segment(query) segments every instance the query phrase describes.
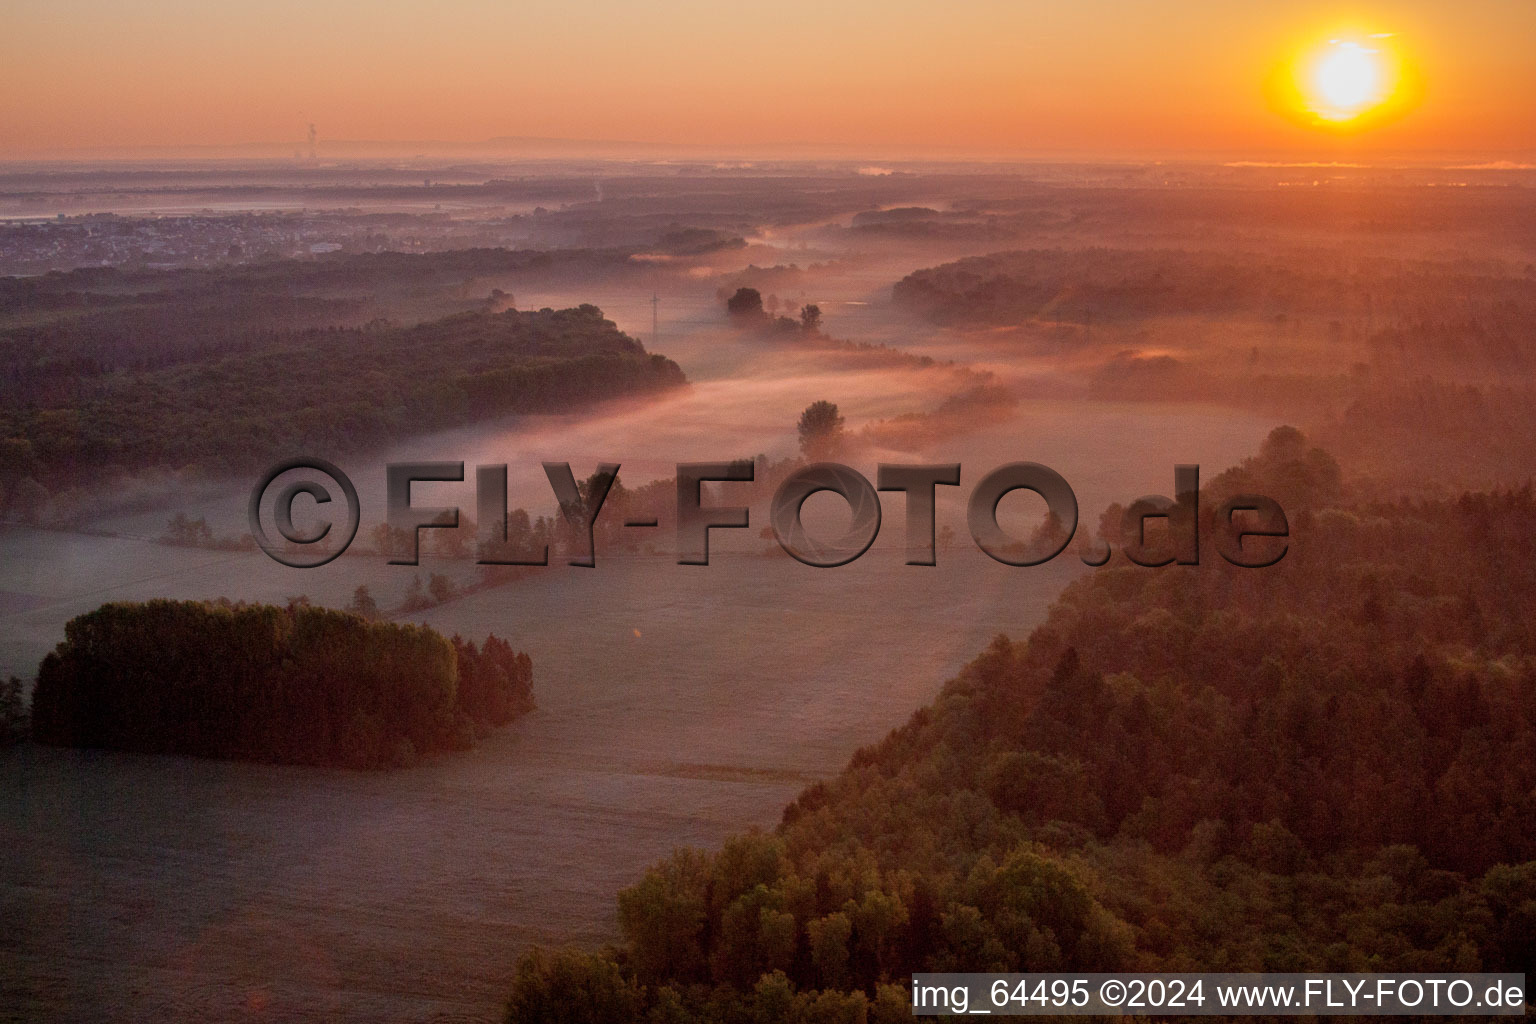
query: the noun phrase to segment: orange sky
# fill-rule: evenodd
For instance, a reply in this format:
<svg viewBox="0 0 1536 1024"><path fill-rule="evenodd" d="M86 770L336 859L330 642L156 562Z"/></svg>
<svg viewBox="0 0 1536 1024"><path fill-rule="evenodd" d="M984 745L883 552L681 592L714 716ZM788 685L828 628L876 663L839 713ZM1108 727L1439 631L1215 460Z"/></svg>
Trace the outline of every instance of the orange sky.
<svg viewBox="0 0 1536 1024"><path fill-rule="evenodd" d="M1385 156L1527 160L1536 150L1536 0L1445 0L1367 4L1224 0L927 0L791 0L741 6L693 0L470 0L343 2L336 0L138 0L8 0L0 75L0 159L141 147L220 146L259 142L296 146L313 120L326 140L477 140L505 136L627 140L718 149L841 147L874 155L1139 156L1199 155L1341 159ZM1424 86L1416 107L1382 126L1340 136L1291 122L1266 103L1265 81L1277 65L1343 26L1394 33Z"/></svg>

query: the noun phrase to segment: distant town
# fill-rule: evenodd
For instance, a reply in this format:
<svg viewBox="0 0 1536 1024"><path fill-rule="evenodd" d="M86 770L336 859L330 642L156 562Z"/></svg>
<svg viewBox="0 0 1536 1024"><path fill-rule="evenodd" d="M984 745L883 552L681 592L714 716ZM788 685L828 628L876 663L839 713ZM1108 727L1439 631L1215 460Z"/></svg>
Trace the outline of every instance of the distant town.
<svg viewBox="0 0 1536 1024"><path fill-rule="evenodd" d="M318 256L336 252L423 252L510 244L527 235L526 217L462 219L447 213L398 214L345 211L283 211L219 214L129 216L109 213L0 221L0 275L32 275L89 266L112 266L130 269L167 269Z"/></svg>

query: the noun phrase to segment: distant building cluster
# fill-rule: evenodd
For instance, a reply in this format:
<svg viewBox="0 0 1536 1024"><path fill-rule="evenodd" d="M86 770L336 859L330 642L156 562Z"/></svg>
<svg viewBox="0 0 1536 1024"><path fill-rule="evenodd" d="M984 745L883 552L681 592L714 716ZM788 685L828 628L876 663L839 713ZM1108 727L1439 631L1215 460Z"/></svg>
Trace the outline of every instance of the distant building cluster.
<svg viewBox="0 0 1536 1024"><path fill-rule="evenodd" d="M353 211L320 212L281 212L144 216L109 214L61 215L54 219L0 221L0 275L32 275L81 267L109 266L150 269L245 263L280 258L312 258L338 252L421 252L512 244L513 226L506 221L456 218L445 214L372 214Z"/></svg>

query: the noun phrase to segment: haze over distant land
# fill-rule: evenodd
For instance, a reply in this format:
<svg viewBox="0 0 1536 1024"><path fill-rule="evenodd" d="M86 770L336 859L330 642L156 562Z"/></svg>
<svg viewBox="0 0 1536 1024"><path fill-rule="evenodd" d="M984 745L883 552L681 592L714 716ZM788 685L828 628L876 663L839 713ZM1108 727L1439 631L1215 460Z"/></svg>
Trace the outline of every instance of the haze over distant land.
<svg viewBox="0 0 1536 1024"><path fill-rule="evenodd" d="M1536 167L1536 145L1472 150L1340 151L1332 145L1326 150L1251 149L1145 150L963 146L920 146L793 141L705 145L662 140L498 137L479 140L439 140L329 139L316 145L314 158L308 157L307 144L277 140L198 145L93 146L12 154L0 152L0 167L20 168L39 164L60 167L104 167L116 164L191 164L208 167L243 164L339 167L382 162L426 167L448 161L511 162L630 161L662 164L696 162L736 168L782 162L849 162L869 165L863 173L885 175L906 165L1005 166L1170 163L1268 167L1425 167L1488 170L1530 170Z"/></svg>

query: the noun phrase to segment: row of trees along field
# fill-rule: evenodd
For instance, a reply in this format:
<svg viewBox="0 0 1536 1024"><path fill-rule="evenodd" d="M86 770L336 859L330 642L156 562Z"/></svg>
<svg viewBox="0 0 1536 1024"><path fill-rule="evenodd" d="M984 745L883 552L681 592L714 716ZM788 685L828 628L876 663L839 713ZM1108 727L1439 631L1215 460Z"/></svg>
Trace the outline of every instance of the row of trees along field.
<svg viewBox="0 0 1536 1024"><path fill-rule="evenodd" d="M41 663L32 701L33 737L50 744L288 763L358 767L402 766L426 752L470 748L487 729L505 724L532 708L532 662L493 634L479 647L456 636L449 640L425 626L369 621L358 615L299 603L289 606L158 600L105 605L66 624L66 639Z"/></svg>
<svg viewBox="0 0 1536 1024"><path fill-rule="evenodd" d="M1069 587L1025 643L1000 637L944 688L936 702L789 805L777 830L738 835L716 851L679 850L618 899L623 945L600 952L532 950L519 963L508 1021L887 1022L911 1019L904 985L916 971L1193 970L1222 971L1536 971L1536 628L1528 612L1536 598L1536 500L1529 489L1422 502L1353 505L1332 461L1291 429L1278 430L1256 458L1208 483L1207 504L1236 489L1282 496L1293 527L1290 553L1270 570L1235 569L1206 548L1198 566L1102 568Z"/></svg>

